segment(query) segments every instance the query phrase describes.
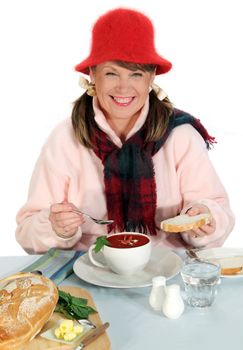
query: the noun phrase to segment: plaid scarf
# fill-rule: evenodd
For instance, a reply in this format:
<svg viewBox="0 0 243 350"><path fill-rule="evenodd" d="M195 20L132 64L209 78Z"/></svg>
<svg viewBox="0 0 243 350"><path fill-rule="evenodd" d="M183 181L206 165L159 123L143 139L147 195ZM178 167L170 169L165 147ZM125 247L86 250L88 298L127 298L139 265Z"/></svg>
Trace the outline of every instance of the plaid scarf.
<svg viewBox="0 0 243 350"><path fill-rule="evenodd" d="M204 127L200 122L200 120L182 111L175 108L173 114L170 118L170 122L164 135L158 141L145 143L146 131L146 124L132 136L124 142L121 148L112 143L105 133L97 127L94 131L92 138L95 153L102 161L104 168L104 178L108 217L114 220L114 224L109 225L109 232L124 232L122 231L133 232L149 233L156 236L155 214L156 210L156 187L153 160L152 158L164 144L173 128L186 123L191 124L201 135L204 139L209 150L211 144L215 142L214 138L209 135Z"/></svg>

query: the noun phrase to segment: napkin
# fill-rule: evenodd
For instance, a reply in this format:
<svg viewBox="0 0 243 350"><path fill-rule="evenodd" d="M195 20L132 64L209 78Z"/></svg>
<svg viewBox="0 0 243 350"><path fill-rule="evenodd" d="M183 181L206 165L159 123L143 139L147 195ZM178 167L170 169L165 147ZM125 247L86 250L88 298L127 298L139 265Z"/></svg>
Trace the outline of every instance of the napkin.
<svg viewBox="0 0 243 350"><path fill-rule="evenodd" d="M73 264L79 257L86 252L81 251L63 250L56 248L50 248L46 253L33 263L22 270L22 272L29 272L37 270L42 272L43 275L49 278L54 281L58 285L71 274L73 273Z"/></svg>

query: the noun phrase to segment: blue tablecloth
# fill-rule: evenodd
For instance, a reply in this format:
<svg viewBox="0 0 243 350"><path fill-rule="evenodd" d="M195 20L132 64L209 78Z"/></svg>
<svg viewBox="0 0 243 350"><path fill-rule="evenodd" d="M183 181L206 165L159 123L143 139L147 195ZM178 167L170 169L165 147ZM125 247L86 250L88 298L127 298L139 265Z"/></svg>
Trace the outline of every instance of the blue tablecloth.
<svg viewBox="0 0 243 350"><path fill-rule="evenodd" d="M179 319L175 320L168 319L161 314L163 313L153 311L150 306L148 301L151 287L126 289L110 288L101 287L89 284L83 281L73 274L72 274L60 284L62 285L73 285L88 289L93 298L102 320L110 322L108 333L112 346L112 350L175 350L179 349L186 350L227 350L231 349L238 350L243 350L243 278L224 278L219 286L216 300L213 306L204 310L196 309L186 306L185 311ZM39 259L39 255L18 257L0 257L0 272L1 276L21 270L35 260ZM168 281L168 284L179 283L182 287L182 281L180 275Z"/></svg>

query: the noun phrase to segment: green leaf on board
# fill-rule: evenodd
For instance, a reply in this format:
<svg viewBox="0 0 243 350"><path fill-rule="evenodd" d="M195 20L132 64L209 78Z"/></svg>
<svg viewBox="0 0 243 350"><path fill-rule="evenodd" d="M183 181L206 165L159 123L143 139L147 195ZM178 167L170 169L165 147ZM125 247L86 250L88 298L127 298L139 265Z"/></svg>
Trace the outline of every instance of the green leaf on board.
<svg viewBox="0 0 243 350"><path fill-rule="evenodd" d="M56 312L62 313L66 318L73 319L84 319L88 318L89 314L96 313L97 313L97 311L91 307L87 305L87 299L75 297L70 294L60 290L58 290L59 294L59 297L58 302L56 306L55 311Z"/></svg>

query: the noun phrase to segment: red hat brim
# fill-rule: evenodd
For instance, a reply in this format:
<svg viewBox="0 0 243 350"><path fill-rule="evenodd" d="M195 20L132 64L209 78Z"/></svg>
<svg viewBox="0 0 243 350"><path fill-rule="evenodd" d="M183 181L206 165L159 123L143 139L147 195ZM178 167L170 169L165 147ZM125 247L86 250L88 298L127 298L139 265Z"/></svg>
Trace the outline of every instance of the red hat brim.
<svg viewBox="0 0 243 350"><path fill-rule="evenodd" d="M121 61L134 63L141 64L153 64L157 66L156 71L156 75L158 75L166 73L172 68L172 63L167 60L164 58L158 55L154 55L152 59L141 62L136 62L130 61L126 58L119 57L107 58L109 57L100 58L99 60L95 60L93 57L89 56L84 60L75 66L75 70L84 74L89 75L89 68L105 62L108 61Z"/></svg>

